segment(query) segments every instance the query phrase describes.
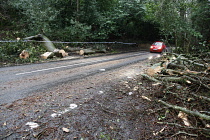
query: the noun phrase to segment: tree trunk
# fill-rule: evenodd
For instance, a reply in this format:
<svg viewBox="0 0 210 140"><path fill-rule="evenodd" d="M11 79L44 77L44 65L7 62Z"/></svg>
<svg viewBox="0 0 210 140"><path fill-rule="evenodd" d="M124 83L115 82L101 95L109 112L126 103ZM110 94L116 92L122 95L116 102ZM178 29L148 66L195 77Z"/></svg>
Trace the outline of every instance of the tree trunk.
<svg viewBox="0 0 210 140"><path fill-rule="evenodd" d="M53 52L46 52L40 56L41 58L42 59L46 59L51 58L55 55L54 54Z"/></svg>
<svg viewBox="0 0 210 140"><path fill-rule="evenodd" d="M19 56L21 58L25 59L29 58L29 52L25 50L23 50Z"/></svg>
<svg viewBox="0 0 210 140"><path fill-rule="evenodd" d="M26 40L33 40L40 41L44 41L43 44L47 50L47 51L52 52L56 49L53 43L45 36L41 34L39 34L37 35L24 38Z"/></svg>
<svg viewBox="0 0 210 140"><path fill-rule="evenodd" d="M81 52L78 54L82 55L89 54L93 54L97 52L91 49L83 49L79 51Z"/></svg>
<svg viewBox="0 0 210 140"><path fill-rule="evenodd" d="M82 49L79 47L71 47L67 46L65 49L66 51L73 52L80 51Z"/></svg>
<svg viewBox="0 0 210 140"><path fill-rule="evenodd" d="M56 49L54 45L46 36L42 35L43 41L47 41L43 43L45 44L44 45L48 51L52 52Z"/></svg>
<svg viewBox="0 0 210 140"><path fill-rule="evenodd" d="M79 17L80 5L80 0L77 0L77 21L79 21Z"/></svg>

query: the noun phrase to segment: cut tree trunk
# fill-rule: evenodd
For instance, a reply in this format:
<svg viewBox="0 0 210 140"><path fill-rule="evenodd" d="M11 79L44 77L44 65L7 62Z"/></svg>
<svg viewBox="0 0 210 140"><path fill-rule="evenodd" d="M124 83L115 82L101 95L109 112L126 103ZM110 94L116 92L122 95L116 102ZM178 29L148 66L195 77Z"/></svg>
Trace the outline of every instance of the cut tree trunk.
<svg viewBox="0 0 210 140"><path fill-rule="evenodd" d="M79 54L82 55L89 54L93 54L97 52L91 49L83 49L81 50L80 50Z"/></svg>
<svg viewBox="0 0 210 140"><path fill-rule="evenodd" d="M68 53L67 53L63 50L56 49L53 43L45 36L41 34L39 34L37 35L25 38L23 39L28 40L44 41L43 42L43 44L48 52L45 53L41 55L41 58L44 59L52 58L55 54L56 57L63 57L68 56Z"/></svg>
<svg viewBox="0 0 210 140"><path fill-rule="evenodd" d="M63 50L56 49L53 51L56 57L61 57L62 58L69 55L67 54L69 53L67 53Z"/></svg>
<svg viewBox="0 0 210 140"><path fill-rule="evenodd" d="M65 50L71 52L76 52L81 50L81 48L79 47L72 47L66 46Z"/></svg>
<svg viewBox="0 0 210 140"><path fill-rule="evenodd" d="M51 58L55 55L54 54L53 52L45 52L45 53L41 55L41 59L46 59Z"/></svg>
<svg viewBox="0 0 210 140"><path fill-rule="evenodd" d="M25 50L23 50L19 56L20 58L25 59L29 58L29 52Z"/></svg>
<svg viewBox="0 0 210 140"><path fill-rule="evenodd" d="M47 41L43 43L45 44L44 45L48 51L52 52L56 49L54 45L46 36L42 35L43 41Z"/></svg>

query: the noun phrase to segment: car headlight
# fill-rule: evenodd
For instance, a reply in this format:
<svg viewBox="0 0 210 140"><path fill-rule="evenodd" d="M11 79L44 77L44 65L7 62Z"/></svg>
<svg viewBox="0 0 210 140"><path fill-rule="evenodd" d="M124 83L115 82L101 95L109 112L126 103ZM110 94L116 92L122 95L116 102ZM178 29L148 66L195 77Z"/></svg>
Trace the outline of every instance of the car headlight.
<svg viewBox="0 0 210 140"><path fill-rule="evenodd" d="M159 46L158 49L162 49L162 46Z"/></svg>

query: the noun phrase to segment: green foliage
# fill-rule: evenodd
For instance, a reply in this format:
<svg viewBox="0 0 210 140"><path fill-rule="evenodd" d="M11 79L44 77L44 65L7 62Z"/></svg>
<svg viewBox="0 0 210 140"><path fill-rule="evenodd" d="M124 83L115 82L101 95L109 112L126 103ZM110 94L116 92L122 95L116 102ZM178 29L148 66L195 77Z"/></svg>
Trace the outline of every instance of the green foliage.
<svg viewBox="0 0 210 140"><path fill-rule="evenodd" d="M101 0L6 0L0 2L0 35L1 39L7 39L21 37L21 38L41 33L44 34L52 40L63 41L72 41L76 42L83 41L125 40L139 40L139 42L145 41L153 41L163 39L180 47L185 51L189 51L191 45L196 46L195 44L199 41L209 40L210 25L209 10L210 5L208 0L201 0L197 1L193 0L127 0L107 0L109 1Z"/></svg>
<svg viewBox="0 0 210 140"><path fill-rule="evenodd" d="M166 40L170 41L175 44L176 44L177 47L181 47L184 52L189 52L190 48L190 46L194 45L200 39L203 37L201 32L199 30L193 23L192 16L195 11L195 9L199 9L197 3L194 1L184 1L176 0L178 1L170 0L162 0L158 1L150 1L145 4L146 12L145 20L160 24L159 25L159 28ZM200 15L200 12L196 13L198 14L199 13ZM204 8L199 7L202 9Z"/></svg>
<svg viewBox="0 0 210 140"><path fill-rule="evenodd" d="M197 3L195 7L193 8L192 19L193 26L194 26L196 30L200 32L203 37L203 40L210 40L210 33L209 35L210 29L210 11L209 13L210 9L210 1L204 0L206 1L201 1Z"/></svg>
<svg viewBox="0 0 210 140"><path fill-rule="evenodd" d="M129 1L125 0L111 0L107 1L101 0L80 0L76 1L68 0L58 0L54 1L50 0L12 0L6 2L7 6L14 11L17 11L13 15L20 18L12 24L20 29L27 36L34 35L40 33L47 35L50 38L54 40L67 41L73 40L76 41L101 40L120 38L140 38L143 40L149 39L157 35L157 30L155 29L153 24L146 22L142 21L144 14L144 8L142 1L133 0ZM152 37L150 33L145 32L148 28L152 29L153 35Z"/></svg>
<svg viewBox="0 0 210 140"><path fill-rule="evenodd" d="M100 134L99 138L103 140L114 140L116 139L112 139L110 135L109 137L109 134L100 133Z"/></svg>
<svg viewBox="0 0 210 140"><path fill-rule="evenodd" d="M40 60L40 55L45 52L47 51L38 43L29 42L25 42L17 41L18 42L1 43L0 46L0 62L3 63L30 63L28 62L33 63ZM23 59L19 58L19 54L24 50L26 50L28 51L30 56L29 59Z"/></svg>
<svg viewBox="0 0 210 140"><path fill-rule="evenodd" d="M12 7L18 10L18 12L22 15L22 19L21 17L20 21L25 30L25 32L29 32L34 35L35 34L37 34L41 32L47 32L51 30L50 26L53 22L57 16L59 12L57 9L55 9L54 5L51 0L41 0L37 1L33 0L12 0L8 2L11 6Z"/></svg>
<svg viewBox="0 0 210 140"><path fill-rule="evenodd" d="M50 34L49 32L49 37L50 35L52 39L60 40L65 41L76 41L80 42L81 41L88 40L88 39L91 34L91 26L89 26L85 24L78 22L79 21L70 20L70 25L65 27L64 29L60 29L60 31L55 34L52 32L54 32L53 30Z"/></svg>
<svg viewBox="0 0 210 140"><path fill-rule="evenodd" d="M14 8L9 5L9 0L5 0L3 1L4 0L0 1L0 30L2 30L9 29L11 25L12 27L13 23L18 22L18 16L17 9Z"/></svg>

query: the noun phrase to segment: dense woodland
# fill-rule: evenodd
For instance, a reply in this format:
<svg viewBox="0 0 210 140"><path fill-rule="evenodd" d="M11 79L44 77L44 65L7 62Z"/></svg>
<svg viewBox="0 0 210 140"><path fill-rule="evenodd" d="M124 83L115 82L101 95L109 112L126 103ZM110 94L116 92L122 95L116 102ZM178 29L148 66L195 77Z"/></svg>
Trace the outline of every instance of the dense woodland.
<svg viewBox="0 0 210 140"><path fill-rule="evenodd" d="M91 41L98 42L113 41L132 42L137 44L150 43L154 41L164 41L170 48L175 48L172 53L168 52L159 59L153 59L152 62L159 61L147 70L147 74L142 74L140 81L125 82L130 85L128 90L135 89L140 93L136 97L140 97L154 104L159 109L148 109L152 112L146 113L158 116L159 124L166 125L158 132L154 135L159 135L163 138L175 137L181 135L189 137L181 137L176 139L193 139L204 140L210 138L210 114L209 110L210 94L210 32L210 0L0 0L0 66L13 64L32 63L44 61L40 59L40 55L47 51L42 47L40 42L23 42L24 38L33 36L39 34L43 35L54 41L81 42L86 42ZM88 45L86 44L69 44L61 43L54 46L60 50L66 48L67 45L73 48L86 47L78 45ZM26 59L22 59L18 56L23 50L27 50L31 56ZM135 117L141 113L135 110L133 103L127 103L133 107L133 112L129 110L128 114ZM121 96L130 100L125 93L123 86L118 89ZM148 97L142 95L141 91L148 91ZM114 128L109 134L116 136ZM13 42L4 42L1 40L13 40ZM96 47L106 46L103 43ZM113 100L114 93L109 101ZM122 112L116 113L119 117ZM56 50L52 44L52 50ZM160 108L158 103L163 104ZM140 121L136 117L134 120ZM125 46L129 49L130 45ZM105 110L111 110L106 107ZM144 88L143 83L146 83Z"/></svg>
<svg viewBox="0 0 210 140"><path fill-rule="evenodd" d="M169 46L173 44L174 46L179 47L179 52L189 52L192 50L206 49L210 39L210 0L2 0L0 3L0 40L12 40L38 34L43 34L52 40L63 41L116 41L121 40L126 41L130 41L138 43L161 40L165 41ZM1 58L3 58L4 47L7 48L7 53L8 53L8 44L3 44L1 51ZM9 53L14 53L18 49L13 49L19 44L10 44L13 48L9 50Z"/></svg>

